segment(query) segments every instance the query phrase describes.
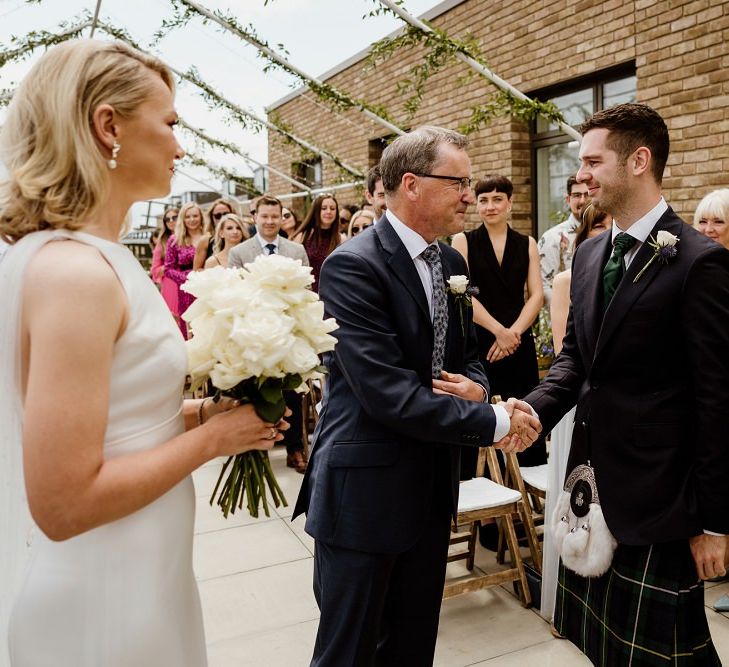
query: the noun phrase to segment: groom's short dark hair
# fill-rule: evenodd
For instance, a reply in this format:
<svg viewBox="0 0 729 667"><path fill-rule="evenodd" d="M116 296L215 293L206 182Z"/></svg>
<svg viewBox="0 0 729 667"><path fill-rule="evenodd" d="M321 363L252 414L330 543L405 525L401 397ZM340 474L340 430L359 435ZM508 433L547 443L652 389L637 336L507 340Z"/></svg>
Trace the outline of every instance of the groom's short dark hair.
<svg viewBox="0 0 729 667"><path fill-rule="evenodd" d="M388 194L393 194L399 187L404 173L425 174L431 172L439 156L439 148L441 144L451 144L465 150L470 142L466 136L449 129L433 126L422 126L412 131L400 136L388 146L384 150L379 163L384 190Z"/></svg>
<svg viewBox="0 0 729 667"><path fill-rule="evenodd" d="M651 152L651 168L655 181L660 184L668 157L670 144L667 126L661 116L653 109L645 104L625 103L597 112L582 123L579 130L583 135L594 129L608 129L609 133L606 142L608 147L616 153L623 164L631 154L640 147L647 147Z"/></svg>

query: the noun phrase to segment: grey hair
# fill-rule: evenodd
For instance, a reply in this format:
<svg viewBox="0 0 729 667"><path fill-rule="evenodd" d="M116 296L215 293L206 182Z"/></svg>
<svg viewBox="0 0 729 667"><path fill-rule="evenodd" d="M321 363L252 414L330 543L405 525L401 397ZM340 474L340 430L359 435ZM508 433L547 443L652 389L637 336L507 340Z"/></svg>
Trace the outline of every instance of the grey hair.
<svg viewBox="0 0 729 667"><path fill-rule="evenodd" d="M393 194L399 187L404 173L422 174L431 172L438 158L438 150L441 144L450 144L464 150L468 147L469 140L466 136L452 130L435 126L426 125L418 128L404 135L400 136L388 146L384 150L379 164L384 188L387 194Z"/></svg>

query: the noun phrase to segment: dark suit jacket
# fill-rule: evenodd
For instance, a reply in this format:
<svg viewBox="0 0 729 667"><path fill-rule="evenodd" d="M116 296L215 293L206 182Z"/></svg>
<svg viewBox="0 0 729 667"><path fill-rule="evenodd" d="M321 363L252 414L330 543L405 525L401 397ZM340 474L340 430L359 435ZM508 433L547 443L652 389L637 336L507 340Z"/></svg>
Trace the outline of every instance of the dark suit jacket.
<svg viewBox="0 0 729 667"><path fill-rule="evenodd" d="M453 513L457 507L460 444L492 443L496 420L491 406L433 393L431 379L433 332L426 296L413 262L390 223L383 217L376 225L336 249L323 265L319 292L327 313L338 321L336 350L325 359L329 370L326 396L308 468L293 516L307 512L306 531L317 539L335 546L376 553L399 553L413 545L433 510ZM468 312L464 337L451 295L446 349L445 370L462 373L488 387L484 371L477 358L475 332ZM445 277L468 274L463 257L447 245L440 244Z"/></svg>
<svg viewBox="0 0 729 667"><path fill-rule="evenodd" d="M575 255L572 268L571 307L563 349L543 383L525 398L539 414L546 432L577 402L574 434L568 470L585 461L588 439L604 516L618 542L630 545L643 545L691 537L704 529L729 534L729 275L729 252L689 227L669 208L650 233L665 229L679 237L677 256L664 265L655 260L636 284L633 279L652 257L653 249L645 242L636 254L603 317L602 296L602 270L612 249L610 232L582 244Z"/></svg>

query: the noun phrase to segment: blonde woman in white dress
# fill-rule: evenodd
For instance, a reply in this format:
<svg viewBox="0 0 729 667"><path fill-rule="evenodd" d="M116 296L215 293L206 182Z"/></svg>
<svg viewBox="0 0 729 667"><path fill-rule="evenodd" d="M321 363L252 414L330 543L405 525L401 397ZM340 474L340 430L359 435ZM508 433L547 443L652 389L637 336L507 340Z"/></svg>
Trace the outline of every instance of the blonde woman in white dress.
<svg viewBox="0 0 729 667"><path fill-rule="evenodd" d="M201 608L192 568L192 543L195 497L190 472L211 459L255 448L269 448L281 437L276 426L262 422L249 406L238 407L232 402L182 401L187 358L181 336L161 297L131 253L118 242L126 214L134 201L163 197L169 192L174 163L184 155L174 136L173 80L165 65L122 44L81 40L52 48L33 68L14 95L0 138L0 148L9 176L0 186L0 234L12 244L0 265L0 291L4 299L0 333L0 424L0 531L0 586L2 590L0 664L6 664L6 636L12 667L199 667L206 664ZM28 532L33 533L28 570L22 577ZM28 531L28 508L38 529Z"/></svg>

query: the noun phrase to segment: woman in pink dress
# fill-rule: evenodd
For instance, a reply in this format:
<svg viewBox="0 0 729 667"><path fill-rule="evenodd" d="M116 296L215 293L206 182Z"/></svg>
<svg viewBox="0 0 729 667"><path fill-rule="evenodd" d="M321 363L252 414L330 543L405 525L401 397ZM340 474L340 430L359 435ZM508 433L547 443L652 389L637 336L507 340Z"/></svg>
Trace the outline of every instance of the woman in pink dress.
<svg viewBox="0 0 729 667"><path fill-rule="evenodd" d="M310 262L315 280L312 286L313 291L317 292L320 271L325 259L341 242L339 231L339 209L337 201L332 194L321 194L314 201L310 210L302 223L296 231L293 241L303 244Z"/></svg>
<svg viewBox="0 0 729 667"><path fill-rule="evenodd" d="M157 240L154 247L151 270L152 280L159 285L161 294L165 302L172 313L176 315L178 306L177 301L178 286L174 281L165 275L165 268L164 264L166 255L167 244L173 233L178 219L179 209L174 206L170 206L165 209Z"/></svg>
<svg viewBox="0 0 729 667"><path fill-rule="evenodd" d="M177 318L179 327L184 337L187 338L187 325L181 317L194 300L192 295L179 289L187 279L188 274L192 271L197 244L204 234L203 223L203 213L199 205L195 202L188 202L181 207L175 229L175 233L170 238L167 244L165 259L165 275L175 283L177 290L177 310L175 314Z"/></svg>

